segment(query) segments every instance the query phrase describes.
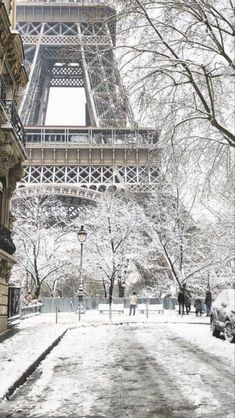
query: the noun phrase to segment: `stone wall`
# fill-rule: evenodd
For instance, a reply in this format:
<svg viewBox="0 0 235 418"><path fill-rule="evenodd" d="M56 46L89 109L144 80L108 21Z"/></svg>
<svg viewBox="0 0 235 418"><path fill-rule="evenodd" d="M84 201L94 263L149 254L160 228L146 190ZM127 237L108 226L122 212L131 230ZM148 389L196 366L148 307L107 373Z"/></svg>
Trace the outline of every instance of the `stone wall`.
<svg viewBox="0 0 235 418"><path fill-rule="evenodd" d="M0 333L7 329L7 314L8 296L8 287L4 279L0 278Z"/></svg>

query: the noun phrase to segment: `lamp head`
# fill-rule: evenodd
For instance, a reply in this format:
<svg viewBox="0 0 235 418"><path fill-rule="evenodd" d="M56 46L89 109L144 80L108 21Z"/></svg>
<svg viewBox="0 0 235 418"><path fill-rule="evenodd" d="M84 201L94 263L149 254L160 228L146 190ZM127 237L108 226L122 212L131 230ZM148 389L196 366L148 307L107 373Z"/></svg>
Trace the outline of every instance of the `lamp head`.
<svg viewBox="0 0 235 418"><path fill-rule="evenodd" d="M87 237L87 233L84 229L84 228L83 224L77 234L78 238L78 239L81 243L85 242Z"/></svg>

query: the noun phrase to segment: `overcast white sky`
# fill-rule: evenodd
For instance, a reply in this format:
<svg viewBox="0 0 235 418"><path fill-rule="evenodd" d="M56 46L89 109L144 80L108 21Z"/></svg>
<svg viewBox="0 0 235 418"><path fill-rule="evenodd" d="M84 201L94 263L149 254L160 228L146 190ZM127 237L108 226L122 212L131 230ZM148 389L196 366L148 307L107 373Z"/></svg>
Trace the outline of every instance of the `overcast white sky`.
<svg viewBox="0 0 235 418"><path fill-rule="evenodd" d="M85 92L84 88L60 88L56 87L50 89L46 120L46 125L70 125L85 126Z"/></svg>

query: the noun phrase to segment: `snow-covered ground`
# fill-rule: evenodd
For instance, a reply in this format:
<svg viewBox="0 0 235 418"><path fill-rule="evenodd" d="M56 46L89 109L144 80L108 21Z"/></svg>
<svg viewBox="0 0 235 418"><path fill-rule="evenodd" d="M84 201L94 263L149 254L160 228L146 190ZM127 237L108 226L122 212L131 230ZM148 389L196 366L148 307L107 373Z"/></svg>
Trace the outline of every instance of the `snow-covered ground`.
<svg viewBox="0 0 235 418"><path fill-rule="evenodd" d="M0 407L0 416L21 418L26 417L44 418L55 417L137 418L198 417L234 417L233 403L234 389L234 345L211 336L209 328L209 318L195 318L194 314L181 317L172 311L167 311L163 314L153 314L148 318L138 313L135 317L129 317L127 311L123 315L115 314L111 323L107 314L102 315L94 311L88 311L79 323L76 314L59 314L57 325L53 314L46 314L23 321L17 334L0 344L0 373L5 379L1 379L0 388L2 394L51 342L68 327L67 332L59 344L55 347L25 384L21 386L9 400L2 401Z"/></svg>
<svg viewBox="0 0 235 418"><path fill-rule="evenodd" d="M0 400L6 395L7 391L22 375L30 365L34 363L41 354L68 328L63 324L53 325L41 316L33 317L22 322L14 336L5 340L5 341L0 344Z"/></svg>

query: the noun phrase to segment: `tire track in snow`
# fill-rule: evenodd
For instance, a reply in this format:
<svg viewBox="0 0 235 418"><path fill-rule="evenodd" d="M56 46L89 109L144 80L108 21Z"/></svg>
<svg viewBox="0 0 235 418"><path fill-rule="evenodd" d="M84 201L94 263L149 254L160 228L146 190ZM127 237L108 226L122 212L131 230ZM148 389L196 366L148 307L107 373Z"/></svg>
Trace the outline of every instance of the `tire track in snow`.
<svg viewBox="0 0 235 418"><path fill-rule="evenodd" d="M158 362L156 357L149 353L147 347L139 342L137 337L133 336L134 327L124 327L125 333L119 340L119 352L116 361L111 398L111 410L110 417L115 418L125 417L147 418L160 417L158 418L176 417L185 418L183 417L194 416L194 412L197 407L187 400L187 399L177 386L173 375L168 373L166 369L162 364ZM168 356L166 351L165 356Z"/></svg>
<svg viewBox="0 0 235 418"><path fill-rule="evenodd" d="M144 345L146 356L155 354L155 362L158 369L161 365L165 374L168 374L170 382L174 381L174 385L178 385L182 397L191 400L191 405L197 405L199 409L189 415L200 417L204 415L208 417L212 416L227 417L231 416L234 418L233 406L234 400L234 387L233 374L227 365L220 359L202 350L195 344L193 344L181 338L176 334L172 336L172 330L165 326L159 325L155 327L142 329L136 328L137 339ZM172 388L170 384L165 384L169 400L172 392ZM218 415L215 411L219 410L221 411L224 409L224 413L222 412ZM179 416L175 412L172 416ZM182 410L180 416L184 416ZM163 377L162 382L165 382Z"/></svg>
<svg viewBox="0 0 235 418"><path fill-rule="evenodd" d="M217 358L216 356L208 354L208 353L192 343L178 336L174 337L170 337L170 341L176 343L182 350L186 350L188 352L201 362L200 363L206 365L206 372L199 372L201 378L205 385L211 389L217 399L225 405L230 406L234 406L234 373L230 370L228 366L223 363L220 358Z"/></svg>

